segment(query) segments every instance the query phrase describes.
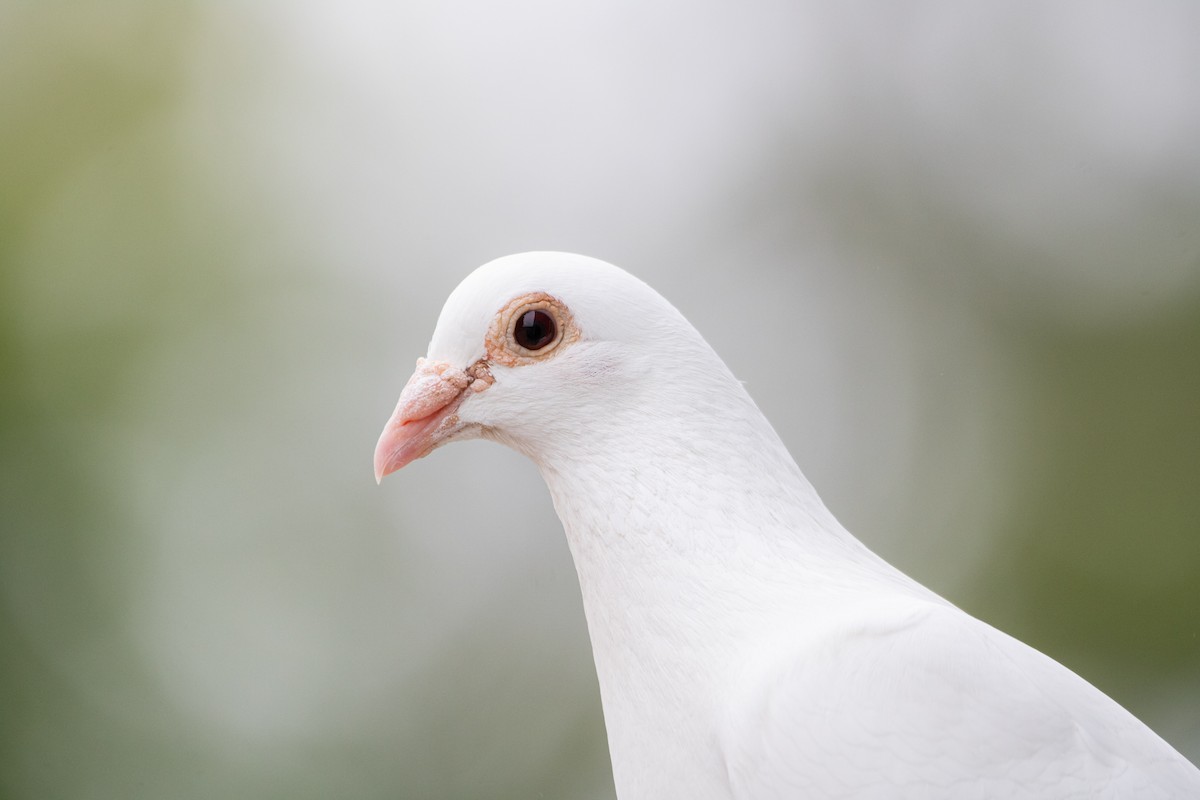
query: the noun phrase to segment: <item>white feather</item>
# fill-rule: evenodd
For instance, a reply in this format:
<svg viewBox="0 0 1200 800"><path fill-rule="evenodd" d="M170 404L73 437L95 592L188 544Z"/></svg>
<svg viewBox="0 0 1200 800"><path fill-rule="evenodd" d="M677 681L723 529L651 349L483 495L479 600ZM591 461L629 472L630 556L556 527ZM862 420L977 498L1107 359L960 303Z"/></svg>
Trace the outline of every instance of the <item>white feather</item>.
<svg viewBox="0 0 1200 800"><path fill-rule="evenodd" d="M464 369L485 354L484 339L499 309L524 292L545 292L561 300L574 316L581 336L545 363L490 367L496 383L461 404L458 439L479 434L508 444L536 461L562 520L577 568L600 684L616 784L620 798L771 798L1200 797L1200 772L1124 709L1056 662L955 608L876 557L835 521L746 392L696 330L654 290L616 267L577 255L534 253L502 258L475 271L450 295L427 355Z"/></svg>

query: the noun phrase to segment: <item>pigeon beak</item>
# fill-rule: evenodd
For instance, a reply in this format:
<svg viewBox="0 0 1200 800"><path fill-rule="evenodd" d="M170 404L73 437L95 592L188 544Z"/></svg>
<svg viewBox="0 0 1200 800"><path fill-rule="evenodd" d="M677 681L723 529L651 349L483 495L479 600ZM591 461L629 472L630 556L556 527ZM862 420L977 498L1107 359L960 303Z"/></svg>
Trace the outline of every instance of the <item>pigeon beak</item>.
<svg viewBox="0 0 1200 800"><path fill-rule="evenodd" d="M430 361L418 358L416 370L403 389L394 412L386 424L377 444L374 456L374 469L377 482L381 482L382 478L434 450L445 438L457 428L459 421L455 413L463 401L467 387L475 380L474 376L443 361Z"/></svg>

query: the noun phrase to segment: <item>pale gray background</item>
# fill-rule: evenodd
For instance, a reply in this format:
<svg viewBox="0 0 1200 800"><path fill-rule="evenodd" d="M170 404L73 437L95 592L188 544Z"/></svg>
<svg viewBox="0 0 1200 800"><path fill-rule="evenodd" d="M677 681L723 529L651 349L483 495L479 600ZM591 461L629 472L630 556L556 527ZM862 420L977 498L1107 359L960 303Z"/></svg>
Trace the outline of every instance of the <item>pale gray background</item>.
<svg viewBox="0 0 1200 800"><path fill-rule="evenodd" d="M615 261L645 278L682 309L744 380L833 510L868 544L960 605L1052 654L1116 697L1195 760L1200 754L1200 11L1196 2L723 3L53 2L0 4L0 796L15 798L604 798L612 794L597 694L573 566L534 468L496 445L475 442L441 451L376 487L370 473L373 444L450 290L474 265L511 251L567 248Z"/></svg>

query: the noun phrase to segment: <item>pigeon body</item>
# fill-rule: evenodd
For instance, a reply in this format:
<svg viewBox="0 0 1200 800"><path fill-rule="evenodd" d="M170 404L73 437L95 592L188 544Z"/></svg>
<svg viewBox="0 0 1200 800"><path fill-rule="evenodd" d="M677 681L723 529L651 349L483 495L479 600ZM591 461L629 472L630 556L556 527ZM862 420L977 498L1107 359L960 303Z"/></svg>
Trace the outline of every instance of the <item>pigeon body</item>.
<svg viewBox="0 0 1200 800"><path fill-rule="evenodd" d="M483 437L508 445L535 461L551 493L577 569L599 681L617 792L622 800L672 797L716 800L815 797L894 798L1200 798L1200 771L1123 708L1057 662L958 609L884 562L845 530L823 504L761 412L710 346L674 307L640 280L605 262L564 253L527 253L491 261L467 277L447 300L428 349L380 437L375 460L377 479L452 440Z"/></svg>

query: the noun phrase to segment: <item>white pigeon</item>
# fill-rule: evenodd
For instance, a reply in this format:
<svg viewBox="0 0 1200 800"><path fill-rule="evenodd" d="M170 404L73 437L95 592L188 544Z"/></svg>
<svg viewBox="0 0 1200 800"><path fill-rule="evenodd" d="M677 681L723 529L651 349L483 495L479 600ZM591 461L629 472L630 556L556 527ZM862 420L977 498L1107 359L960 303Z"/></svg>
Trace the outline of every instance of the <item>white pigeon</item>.
<svg viewBox="0 0 1200 800"><path fill-rule="evenodd" d="M1200 798L1200 771L1122 707L1057 662L962 611L884 562L845 530L823 504L759 409L709 345L676 309L644 283L613 265L578 255L544 252L508 256L480 267L457 287L444 306L432 338L379 441L374 459L377 480L449 441L481 437L502 442L534 460L549 488L575 561L596 664L617 792L621 800L813 798Z"/></svg>

